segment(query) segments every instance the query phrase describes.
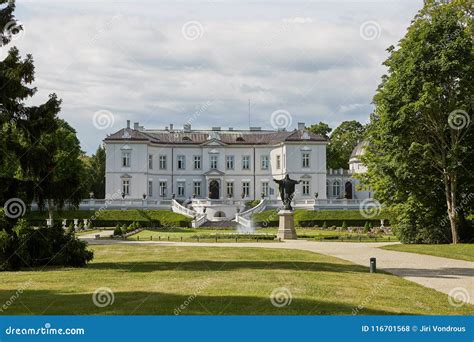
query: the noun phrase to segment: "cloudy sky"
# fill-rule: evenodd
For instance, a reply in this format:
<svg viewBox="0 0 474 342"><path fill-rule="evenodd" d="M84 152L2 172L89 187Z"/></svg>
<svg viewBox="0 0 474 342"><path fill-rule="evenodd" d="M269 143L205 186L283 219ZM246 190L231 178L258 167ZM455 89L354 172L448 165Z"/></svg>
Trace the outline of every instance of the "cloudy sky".
<svg viewBox="0 0 474 342"><path fill-rule="evenodd" d="M16 17L23 23L25 31L14 41L23 54L32 53L35 60L37 93L34 103L45 102L49 93L56 92L63 101L61 116L76 128L84 150L91 154L105 136L125 126L127 120L138 121L147 128L162 128L173 122L176 128L190 121L194 129L215 126L245 128L249 127L248 104L250 99L250 125L270 129L280 125L289 125L291 129L300 121L309 124L324 121L335 127L342 121L355 119L367 123L374 92L385 69L381 64L387 56L385 49L402 38L413 17L422 5L422 0L322 1L214 1L74 0L17 0Z"/></svg>

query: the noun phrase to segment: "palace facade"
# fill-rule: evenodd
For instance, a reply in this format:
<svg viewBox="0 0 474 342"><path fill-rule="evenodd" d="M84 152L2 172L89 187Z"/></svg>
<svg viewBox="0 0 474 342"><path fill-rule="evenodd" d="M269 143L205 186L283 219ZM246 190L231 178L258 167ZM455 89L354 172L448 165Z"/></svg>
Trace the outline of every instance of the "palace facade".
<svg viewBox="0 0 474 342"><path fill-rule="evenodd" d="M208 130L194 130L188 123L181 128L175 128L172 124L162 129L146 129L135 122L132 128L128 120L126 127L105 138L106 160L106 193L108 197L119 192L123 198L130 199L182 200L195 199L223 200L227 199L242 200L251 200L264 198L278 201L279 197L277 187L273 179L281 179L288 173L293 179L301 180L295 193L295 200L316 199L364 199L370 197L371 193L357 189L358 182L352 175L365 171L359 157L363 153L364 143L358 144L351 157L349 170L328 170L326 166L326 138L306 131L304 123L299 123L295 130L263 130L258 127L252 127L248 130L237 130L230 128L213 127Z"/></svg>

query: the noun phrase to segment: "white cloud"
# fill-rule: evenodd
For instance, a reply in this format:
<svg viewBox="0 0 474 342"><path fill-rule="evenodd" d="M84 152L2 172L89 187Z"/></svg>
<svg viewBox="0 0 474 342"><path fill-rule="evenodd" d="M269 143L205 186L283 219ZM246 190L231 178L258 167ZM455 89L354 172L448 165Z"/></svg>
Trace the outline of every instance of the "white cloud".
<svg viewBox="0 0 474 342"><path fill-rule="evenodd" d="M384 69L381 64L386 57L386 48L400 39L422 2L404 0L383 3L342 1L299 4L288 1L251 4L220 2L200 3L113 2L54 2L54 6L44 6L45 0L39 3L19 3L16 15L25 25L26 34L16 42L22 53L32 53L35 59L37 95L35 102L45 101L49 92L56 92L63 100L62 116L76 128L84 149L93 152L104 137L105 132L94 128L92 118L96 111L106 109L115 114L115 124L107 132L112 133L125 125L125 120L139 121L147 127L163 127L174 121L175 125L183 124L205 103L212 101L193 123L193 127L228 126L245 128L247 124L248 99L251 100L252 124L270 128L270 114L279 108L293 113L294 122L303 121L310 123L324 121L334 126L342 121L355 119L365 122L371 109L371 101ZM365 21L376 21L382 29L379 39L367 41L360 37L359 26ZM196 39L190 40L183 36L183 24L195 21L201 25L204 32Z"/></svg>

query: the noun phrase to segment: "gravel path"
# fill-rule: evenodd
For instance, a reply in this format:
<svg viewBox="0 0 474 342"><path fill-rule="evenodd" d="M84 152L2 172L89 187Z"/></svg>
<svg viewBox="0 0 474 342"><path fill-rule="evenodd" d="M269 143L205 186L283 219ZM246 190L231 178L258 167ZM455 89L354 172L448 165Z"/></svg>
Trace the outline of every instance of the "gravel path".
<svg viewBox="0 0 474 342"><path fill-rule="evenodd" d="M332 256L347 260L359 265L368 266L370 257L377 257L377 268L430 288L434 289L446 294L456 295L456 298L464 298L466 302L474 304L474 262L451 259L427 255L379 249L378 247L397 243L370 243L336 242L318 242L302 240L288 240L282 243L209 243L175 242L133 241L111 240L88 240L93 244L144 244L174 246L213 247L244 247L290 249L304 250Z"/></svg>

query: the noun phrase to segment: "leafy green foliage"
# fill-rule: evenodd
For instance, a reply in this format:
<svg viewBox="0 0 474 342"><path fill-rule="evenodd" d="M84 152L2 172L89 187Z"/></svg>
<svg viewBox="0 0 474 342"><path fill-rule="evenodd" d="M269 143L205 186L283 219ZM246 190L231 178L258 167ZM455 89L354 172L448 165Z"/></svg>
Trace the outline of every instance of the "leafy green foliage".
<svg viewBox="0 0 474 342"><path fill-rule="evenodd" d="M0 231L0 265L0 270L16 270L27 267L48 266L60 266L81 267L86 265L93 257L93 253L87 249L87 243L79 240L73 234L65 233L64 229L58 225L46 228L42 227L35 229L30 226L27 221L22 219L17 222L11 234L7 234L5 230Z"/></svg>
<svg viewBox="0 0 474 342"><path fill-rule="evenodd" d="M358 143L364 139L365 127L360 123L354 120L350 121L344 121L335 129L331 135L328 147L328 159L327 164L329 168L336 169L342 168L347 170L349 167L348 163L352 152Z"/></svg>
<svg viewBox="0 0 474 342"><path fill-rule="evenodd" d="M151 224L156 226L175 227L190 227L191 219L180 214L164 210L106 210L92 211L84 210L69 210L54 213L53 218L59 221L64 219L68 220L77 219L91 219L92 224L96 227L113 227L119 224L126 224L127 226L135 222L141 223L145 226ZM38 224L43 224L48 216L46 212L30 212L27 216L28 220Z"/></svg>
<svg viewBox="0 0 474 342"><path fill-rule="evenodd" d="M429 0L415 18L406 35L397 46L388 48L390 55L384 64L388 67L388 75L384 76L374 98L376 109L372 116L367 135L369 146L363 160L369 170L362 178L362 182L372 187L381 202L392 207L396 217L393 222L400 239L406 242L457 242L460 229L465 225L464 218L466 213L473 209L473 202L460 205L460 199L474 192L474 136L472 123L459 128L453 127L453 122L462 118L453 119L453 113L463 113L465 121L469 121L473 111L472 100L474 86L473 19L468 0L455 0L448 3Z"/></svg>
<svg viewBox="0 0 474 342"><path fill-rule="evenodd" d="M295 225L302 227L307 227L322 226L323 229L326 229L328 225L342 226L345 221L347 226L362 226L367 219L357 210L295 210ZM277 226L279 218L275 210L268 210L252 215L252 218L257 226L270 227ZM386 226L389 222L389 214L382 211L380 214L371 219L371 222L378 226L380 225L380 220L384 218Z"/></svg>

